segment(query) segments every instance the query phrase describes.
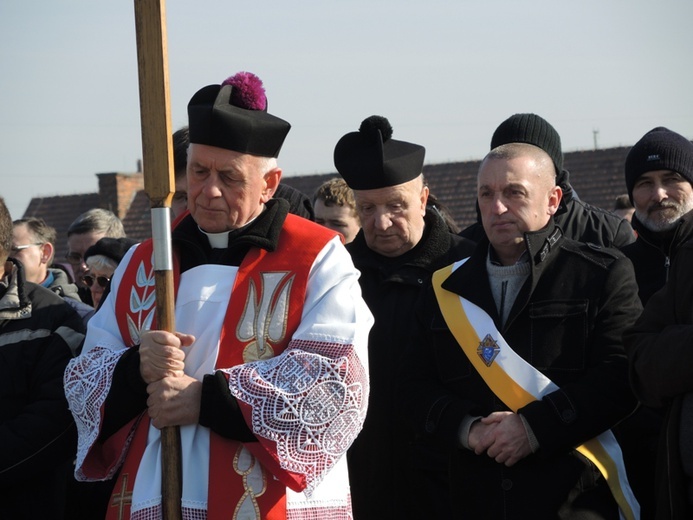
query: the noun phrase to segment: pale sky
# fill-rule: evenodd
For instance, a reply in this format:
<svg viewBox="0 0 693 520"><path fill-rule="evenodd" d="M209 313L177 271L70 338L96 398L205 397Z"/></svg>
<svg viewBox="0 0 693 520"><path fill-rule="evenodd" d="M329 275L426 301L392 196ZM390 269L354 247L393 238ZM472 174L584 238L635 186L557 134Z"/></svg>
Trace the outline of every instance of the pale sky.
<svg viewBox="0 0 693 520"><path fill-rule="evenodd" d="M187 100L201 87L220 81L242 69L256 73L264 82L271 112L293 124L279 159L285 175L333 172L333 147L343 134L357 129L363 119L375 113L390 118L395 138L425 145L427 164L483 158L496 125L516 112L535 112L550 121L561 135L565 152L593 148L595 129L599 148L632 144L653 127L662 125L693 139L693 29L693 0L585 0L577 1L549 0L304 0L290 1L170 0L166 3L172 123L174 130L185 124ZM20 218L32 197L96 192L96 172L135 172L137 160L142 157L135 30L133 1L55 0L0 0L0 163L3 195L14 218Z"/></svg>

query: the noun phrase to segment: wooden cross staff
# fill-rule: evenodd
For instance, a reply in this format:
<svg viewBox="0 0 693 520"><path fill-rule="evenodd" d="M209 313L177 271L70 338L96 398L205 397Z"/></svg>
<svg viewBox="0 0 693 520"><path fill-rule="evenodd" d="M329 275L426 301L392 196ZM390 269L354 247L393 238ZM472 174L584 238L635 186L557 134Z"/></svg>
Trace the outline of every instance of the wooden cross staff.
<svg viewBox="0 0 693 520"><path fill-rule="evenodd" d="M174 187L173 162L165 20L165 0L134 0L135 10L143 155L144 188L150 198L155 278L157 320L159 330L175 331L174 312L174 296L170 220L170 208ZM181 455L179 427L166 427L161 430L162 469L162 508L164 520L181 520L181 501L182 491L181 468Z"/></svg>

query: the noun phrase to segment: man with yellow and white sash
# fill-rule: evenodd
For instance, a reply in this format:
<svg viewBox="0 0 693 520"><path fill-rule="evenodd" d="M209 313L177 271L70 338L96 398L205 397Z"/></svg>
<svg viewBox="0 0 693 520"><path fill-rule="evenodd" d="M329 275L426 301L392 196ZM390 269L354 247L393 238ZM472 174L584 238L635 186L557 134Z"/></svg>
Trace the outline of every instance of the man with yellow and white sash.
<svg viewBox="0 0 693 520"><path fill-rule="evenodd" d="M620 509L624 518L638 518L638 505L629 489L616 442L609 429L634 410L636 403L628 385L627 364L621 343L622 331L636 320L641 310L631 264L618 252L566 239L552 218L559 205L562 194L551 157L540 147L525 143L509 143L493 149L482 162L478 176L478 201L486 238L478 243L471 256L433 274L432 289L419 307L420 334L414 340L403 382L408 396L406 404L413 425L421 436L433 436L450 450L450 486L455 518L516 519L618 519Z"/></svg>
<svg viewBox="0 0 693 520"><path fill-rule="evenodd" d="M369 392L366 342L373 318L361 296L357 272L338 234L290 213L287 201L271 199L282 176L276 160L290 124L266 112L267 100L259 77L241 72L218 85L205 86L193 96L188 106L190 144L187 165L188 210L173 225L176 333L156 330L151 241L130 249L113 276L110 294L92 319L82 353L65 371L65 391L80 432L75 476L81 481L117 478L105 518L161 519L161 427L180 426L182 454L182 519L352 519L345 453L364 423Z"/></svg>

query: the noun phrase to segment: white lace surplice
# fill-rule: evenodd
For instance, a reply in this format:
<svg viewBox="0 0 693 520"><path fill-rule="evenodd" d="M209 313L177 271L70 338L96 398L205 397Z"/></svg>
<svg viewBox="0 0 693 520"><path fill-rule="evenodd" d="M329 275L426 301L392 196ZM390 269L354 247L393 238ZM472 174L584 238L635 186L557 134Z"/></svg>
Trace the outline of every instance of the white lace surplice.
<svg viewBox="0 0 693 520"><path fill-rule="evenodd" d="M360 295L356 272L345 249L334 238L318 256L310 273L301 323L285 352L278 356L231 367L221 367L229 376L230 389L237 399L252 407L252 429L257 436L274 441L263 444L270 449L275 446L279 467L305 477L307 493L288 492L287 507L289 511L305 508L343 506L347 500L348 481L344 453L360 430L365 416L368 393L366 344L372 318ZM122 268L131 257L128 253L113 279L112 291L101 310L92 318L82 356L71 363L66 372L66 392L80 432L76 476L82 479L100 478L81 471L100 429L100 410L110 387L113 368L125 348L114 319L114 299L122 274ZM237 268L217 265L203 265L182 273L176 305L176 329L197 337L186 357L186 373L200 380L215 369L220 332ZM181 427L184 461L183 507L193 510L205 509L209 457L209 431L198 425ZM159 431L150 426L146 449L133 493L133 511L157 507L160 502ZM271 337L271 320L258 319L263 311L261 306L254 315L245 316L239 334L253 327Z"/></svg>

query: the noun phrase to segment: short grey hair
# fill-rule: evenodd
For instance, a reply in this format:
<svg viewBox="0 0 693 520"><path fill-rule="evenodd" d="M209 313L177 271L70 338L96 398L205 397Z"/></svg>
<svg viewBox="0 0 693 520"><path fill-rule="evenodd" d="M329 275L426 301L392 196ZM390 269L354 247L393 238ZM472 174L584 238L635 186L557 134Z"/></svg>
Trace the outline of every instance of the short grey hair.
<svg viewBox="0 0 693 520"><path fill-rule="evenodd" d="M67 235L69 237L74 234L83 234L91 232L100 233L107 237L114 238L124 238L126 234L121 220L113 212L99 208L93 208L77 217L68 228Z"/></svg>

